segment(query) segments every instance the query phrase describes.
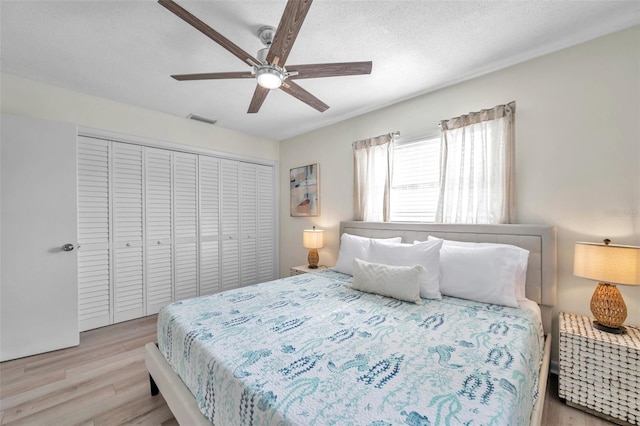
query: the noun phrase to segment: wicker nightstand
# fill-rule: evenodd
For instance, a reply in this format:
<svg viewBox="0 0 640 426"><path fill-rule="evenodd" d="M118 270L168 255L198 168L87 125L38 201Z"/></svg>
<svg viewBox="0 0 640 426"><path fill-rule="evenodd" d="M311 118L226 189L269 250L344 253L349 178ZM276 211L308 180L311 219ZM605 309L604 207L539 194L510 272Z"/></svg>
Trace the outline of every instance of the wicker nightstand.
<svg viewBox="0 0 640 426"><path fill-rule="evenodd" d="M640 329L627 326L627 333L622 335L612 334L595 329L589 317L573 314L559 313L559 329L560 333L559 344L560 357L559 366L559 396L566 400L567 404L621 425L639 425L640 419Z"/></svg>

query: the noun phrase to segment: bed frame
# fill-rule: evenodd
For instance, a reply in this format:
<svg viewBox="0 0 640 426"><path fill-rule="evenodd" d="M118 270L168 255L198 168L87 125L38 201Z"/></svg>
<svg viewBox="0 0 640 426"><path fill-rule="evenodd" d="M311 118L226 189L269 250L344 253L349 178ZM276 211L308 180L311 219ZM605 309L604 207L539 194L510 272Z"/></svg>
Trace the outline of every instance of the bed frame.
<svg viewBox="0 0 640 426"><path fill-rule="evenodd" d="M543 325L546 335L543 360L540 369L538 398L531 414L531 426L541 426L550 360L552 309L556 302L556 227L537 225L469 225L386 223L349 221L340 223L340 235L344 232L355 235L380 238L403 236L403 242L411 243L415 240L426 240L429 235L452 240L477 242L503 243L519 246L530 251L526 285L526 296L539 304L542 313ZM150 375L151 392L153 396L161 392L170 409L179 423L186 425L211 425L199 409L192 394L166 361L154 343L148 343L145 347L145 362Z"/></svg>

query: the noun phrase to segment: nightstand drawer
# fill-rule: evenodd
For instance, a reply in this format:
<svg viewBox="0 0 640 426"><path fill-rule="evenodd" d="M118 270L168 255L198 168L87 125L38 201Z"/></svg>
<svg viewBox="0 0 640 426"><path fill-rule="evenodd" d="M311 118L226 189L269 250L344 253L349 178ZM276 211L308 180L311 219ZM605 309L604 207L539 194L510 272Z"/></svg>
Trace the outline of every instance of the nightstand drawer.
<svg viewBox="0 0 640 426"><path fill-rule="evenodd" d="M559 397L565 399L568 405L576 406L620 424L639 425L640 418L640 330L627 325L627 333L622 335L613 334L595 329L589 317L565 313L561 313L559 317L560 336L559 341L560 356L559 365Z"/></svg>

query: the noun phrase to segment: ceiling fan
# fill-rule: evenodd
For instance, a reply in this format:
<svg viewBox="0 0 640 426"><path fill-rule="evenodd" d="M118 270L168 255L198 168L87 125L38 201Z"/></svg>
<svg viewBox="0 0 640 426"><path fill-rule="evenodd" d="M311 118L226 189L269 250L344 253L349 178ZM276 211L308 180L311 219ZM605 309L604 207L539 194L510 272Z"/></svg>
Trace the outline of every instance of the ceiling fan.
<svg viewBox="0 0 640 426"><path fill-rule="evenodd" d="M197 80L241 78L256 78L257 84L253 97L249 106L248 113L257 113L262 105L269 91L278 88L321 112L330 107L294 82L295 79L371 74L372 61L337 63L297 65L285 68L286 61L313 0L288 0L287 4L277 30L268 26L260 28L258 36L266 47L258 52L257 58L252 56L173 1L169 0L157 0L160 4L227 50L242 61L252 67L251 71L171 75L175 79L180 81Z"/></svg>

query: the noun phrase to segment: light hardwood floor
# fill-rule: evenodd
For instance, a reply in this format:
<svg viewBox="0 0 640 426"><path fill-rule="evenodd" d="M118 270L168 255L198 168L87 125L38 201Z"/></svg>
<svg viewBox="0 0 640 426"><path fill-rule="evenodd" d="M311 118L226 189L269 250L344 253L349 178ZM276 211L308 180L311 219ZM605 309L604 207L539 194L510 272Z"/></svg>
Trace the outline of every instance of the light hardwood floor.
<svg viewBox="0 0 640 426"><path fill-rule="evenodd" d="M108 425L131 424L168 426L177 424L161 395L150 397L148 375L144 362L144 344L156 340L156 316L152 316L81 333L80 346L6 362L0 364L0 425ZM591 426L610 425L607 421L564 405L557 397L557 377L552 375L549 382L543 417L543 425Z"/></svg>

